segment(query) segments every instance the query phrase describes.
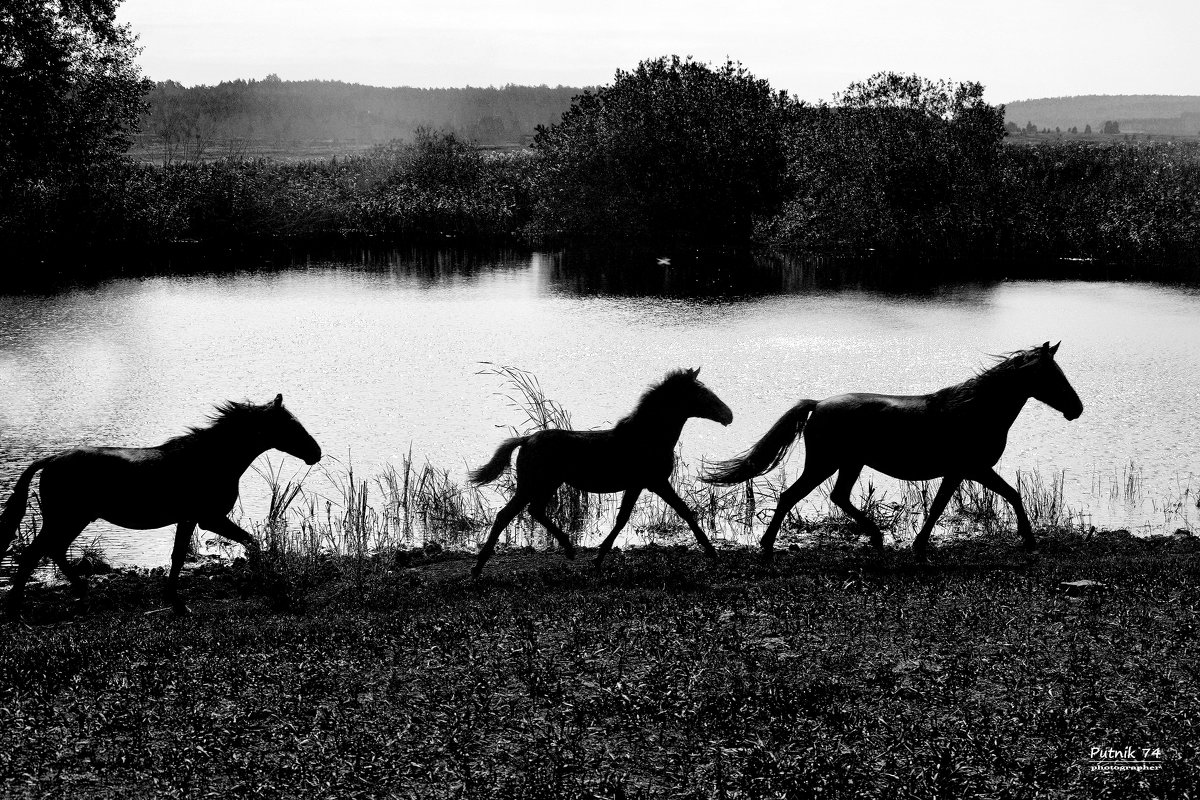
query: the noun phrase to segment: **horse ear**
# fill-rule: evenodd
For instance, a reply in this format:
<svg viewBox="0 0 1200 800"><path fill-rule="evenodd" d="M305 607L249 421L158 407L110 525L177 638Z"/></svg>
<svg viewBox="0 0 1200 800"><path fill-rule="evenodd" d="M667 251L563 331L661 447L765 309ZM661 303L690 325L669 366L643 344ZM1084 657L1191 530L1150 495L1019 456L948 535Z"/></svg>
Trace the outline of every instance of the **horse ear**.
<svg viewBox="0 0 1200 800"><path fill-rule="evenodd" d="M276 395L276 396L273 402L273 406L277 409L281 407L283 402L283 398L281 393Z"/></svg>
<svg viewBox="0 0 1200 800"><path fill-rule="evenodd" d="M1058 343L1049 348L1050 355L1055 355L1061 343L1061 339Z"/></svg>
<svg viewBox="0 0 1200 800"><path fill-rule="evenodd" d="M698 377L701 367L696 367L688 370L689 375L694 378Z"/></svg>
<svg viewBox="0 0 1200 800"><path fill-rule="evenodd" d="M1040 356L1047 357L1053 355L1050 349L1050 345L1048 341L1046 341L1040 350Z"/></svg>

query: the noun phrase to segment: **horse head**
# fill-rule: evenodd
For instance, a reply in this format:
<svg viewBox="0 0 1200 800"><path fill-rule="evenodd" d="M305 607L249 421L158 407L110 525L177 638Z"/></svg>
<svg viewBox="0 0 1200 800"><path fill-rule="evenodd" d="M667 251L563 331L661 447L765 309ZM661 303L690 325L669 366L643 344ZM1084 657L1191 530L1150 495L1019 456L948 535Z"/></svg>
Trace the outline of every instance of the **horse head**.
<svg viewBox="0 0 1200 800"><path fill-rule="evenodd" d="M684 370L683 375L690 379L690 386L686 401L687 416L709 419L728 427L733 419L733 414L730 408L706 386L698 378L700 367Z"/></svg>
<svg viewBox="0 0 1200 800"><path fill-rule="evenodd" d="M1073 420L1079 417L1083 410L1083 404L1054 358L1061 342L1051 346L1047 340L1040 348L1035 348L1037 364L1031 392L1031 396L1060 412L1068 420Z"/></svg>
<svg viewBox="0 0 1200 800"><path fill-rule="evenodd" d="M278 394L268 408L267 418L269 421L267 427L268 446L300 459L310 466L315 464L320 460L322 453L320 446L291 412L284 408L282 394Z"/></svg>

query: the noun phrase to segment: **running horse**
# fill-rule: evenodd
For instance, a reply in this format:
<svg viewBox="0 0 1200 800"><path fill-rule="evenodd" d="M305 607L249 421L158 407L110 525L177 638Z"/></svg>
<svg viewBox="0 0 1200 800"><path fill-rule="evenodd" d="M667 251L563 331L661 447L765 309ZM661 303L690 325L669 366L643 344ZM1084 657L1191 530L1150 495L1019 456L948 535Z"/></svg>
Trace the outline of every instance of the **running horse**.
<svg viewBox="0 0 1200 800"><path fill-rule="evenodd" d="M499 535L527 505L532 518L545 527L561 545L567 558L574 559L575 549L566 533L546 514L546 505L564 482L584 492L603 493L624 492L613 529L602 543L595 562L597 570L628 520L640 494L645 488L661 497L686 522L706 554L715 558L715 549L698 524L693 513L668 482L674 465L674 449L686 421L694 416L729 425L734 417L726 404L698 380L699 369L675 370L644 393L634 410L610 429L586 431L549 429L504 441L488 463L468 475L477 486L495 481L508 466L513 451L520 448L516 461L516 492L498 514L471 573L477 579L494 551Z"/></svg>
<svg viewBox="0 0 1200 800"><path fill-rule="evenodd" d="M1019 493L993 469L1005 449L1008 431L1029 398L1040 400L1073 421L1082 414L1083 404L1054 359L1060 344L1046 344L1009 354L965 382L926 395L908 396L857 393L840 395L819 401L804 399L788 410L754 446L735 458L714 464L701 478L709 483L730 484L746 481L777 466L795 440L803 434L806 452L804 469L798 480L781 493L776 509L760 542L765 560L771 560L775 538L789 510L834 473L839 474L829 497L868 533L877 552L883 550L883 534L869 516L851 504L851 489L865 466L903 480L918 481L943 478L913 546L918 560L924 561L931 530L961 482L969 479L998 494L1013 507L1026 550L1036 553L1036 541Z"/></svg>
<svg viewBox="0 0 1200 800"><path fill-rule="evenodd" d="M258 542L227 517L237 500L240 475L267 449L277 449L313 465L321 458L321 447L283 404L282 394L264 405L230 402L219 405L208 424L150 448L86 447L64 451L35 461L23 471L0 515L0 558L7 550L25 513L31 481L40 469L41 530L20 557L7 600L9 614L19 614L26 582L43 557L50 557L64 573L79 598L86 596L87 582L66 559L67 546L92 522L100 518L121 527L142 530L177 525L165 598L179 613L187 611L178 592L178 578L193 531L197 526L243 545L252 561L258 556Z"/></svg>

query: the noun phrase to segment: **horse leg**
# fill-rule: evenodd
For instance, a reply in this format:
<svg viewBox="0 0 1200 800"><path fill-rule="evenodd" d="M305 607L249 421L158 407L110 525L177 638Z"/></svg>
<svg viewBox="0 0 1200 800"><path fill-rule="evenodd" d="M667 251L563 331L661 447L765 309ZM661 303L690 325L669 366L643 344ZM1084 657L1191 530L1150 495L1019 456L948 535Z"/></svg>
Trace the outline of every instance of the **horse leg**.
<svg viewBox="0 0 1200 800"><path fill-rule="evenodd" d="M923 563L926 559L927 545L932 529L962 481L961 477L948 475L943 477L940 485L931 503L927 518L914 541L913 547L917 561Z"/></svg>
<svg viewBox="0 0 1200 800"><path fill-rule="evenodd" d="M799 479L781 493L775 510L766 530L760 540L764 560L769 563L773 557L773 547L777 534L788 514L794 506L807 496L836 471L836 467L815 468L807 461L805 468Z"/></svg>
<svg viewBox="0 0 1200 800"><path fill-rule="evenodd" d="M716 550L699 526L694 514L690 508L678 495L669 483L664 481L661 485L650 487L650 490L662 498L686 522L693 533L697 541L709 558L715 559L717 555Z"/></svg>
<svg viewBox="0 0 1200 800"><path fill-rule="evenodd" d="M602 563L607 554L611 549L618 535L627 523L638 498L642 490L638 487L627 490L624 494L621 503L613 528L609 534L601 544L595 562L595 567L598 572Z"/></svg>
<svg viewBox="0 0 1200 800"><path fill-rule="evenodd" d="M501 533L517 516L529 501L519 490L515 496L498 512L487 540L481 549L476 562L472 570L472 577L478 579L484 566L492 555Z"/></svg>
<svg viewBox="0 0 1200 800"><path fill-rule="evenodd" d="M58 516L44 512L42 529L21 555L7 597L7 610L9 615L18 616L23 601L26 583L45 555L54 558L56 554L65 554L67 548L70 544L88 524L91 520L61 521Z"/></svg>
<svg viewBox="0 0 1200 800"><path fill-rule="evenodd" d="M196 523L191 521L183 521L178 523L173 546L171 568L164 591L164 601L172 606L176 614L182 614L187 612L186 607L178 593L178 582L183 563L185 559Z"/></svg>
<svg viewBox="0 0 1200 800"><path fill-rule="evenodd" d="M838 477L830 494L830 499L862 527L869 534L873 546L878 553L882 554L884 549L883 534L876 524L866 513L854 506L851 502L851 491L863 468L862 464L849 467L843 467L839 470Z"/></svg>
<svg viewBox="0 0 1200 800"><path fill-rule="evenodd" d="M995 470L990 468L985 471L969 475L968 478L999 495L1011 505L1017 517L1018 532L1023 538L1025 549L1032 554L1037 552L1036 540L1019 492L1002 478Z"/></svg>
<svg viewBox="0 0 1200 800"><path fill-rule="evenodd" d="M68 580L76 600L82 604L88 593L88 582L67 558L67 554L65 550L52 553L51 557L58 568Z"/></svg>
<svg viewBox="0 0 1200 800"><path fill-rule="evenodd" d="M575 548L568 536L546 513L546 507L557 486L547 494L536 497L530 502L529 507L530 516L548 530L560 544L567 558L573 560L575 556Z"/></svg>
<svg viewBox="0 0 1200 800"><path fill-rule="evenodd" d="M258 543L250 533L246 531L223 515L213 517L199 522L200 527L243 546L248 560L252 567L256 567L260 563L261 549ZM174 548L179 548L179 533L181 529L177 527L177 536ZM183 548L186 553L186 541ZM190 530L188 535L190 539Z"/></svg>

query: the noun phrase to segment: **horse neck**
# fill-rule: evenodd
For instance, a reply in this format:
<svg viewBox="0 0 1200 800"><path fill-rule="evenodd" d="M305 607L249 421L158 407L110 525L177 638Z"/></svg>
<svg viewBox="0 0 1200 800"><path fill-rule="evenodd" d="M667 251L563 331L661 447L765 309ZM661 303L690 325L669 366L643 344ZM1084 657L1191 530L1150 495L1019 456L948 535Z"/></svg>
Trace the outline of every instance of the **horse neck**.
<svg viewBox="0 0 1200 800"><path fill-rule="evenodd" d="M992 378L989 385L974 393L972 397L964 406L980 414L1003 424L1005 428L1010 427L1032 395L1026 382L1017 375L1006 375Z"/></svg>
<svg viewBox="0 0 1200 800"><path fill-rule="evenodd" d="M650 444L663 446L672 450L680 437L687 418L681 412L657 411L653 409L641 409L633 415L619 423L618 429L627 434L635 436L642 441Z"/></svg>
<svg viewBox="0 0 1200 800"><path fill-rule="evenodd" d="M192 453L210 466L235 471L239 476L248 469L255 459L270 448L256 432L236 431L220 431L215 430L200 432L192 444Z"/></svg>

